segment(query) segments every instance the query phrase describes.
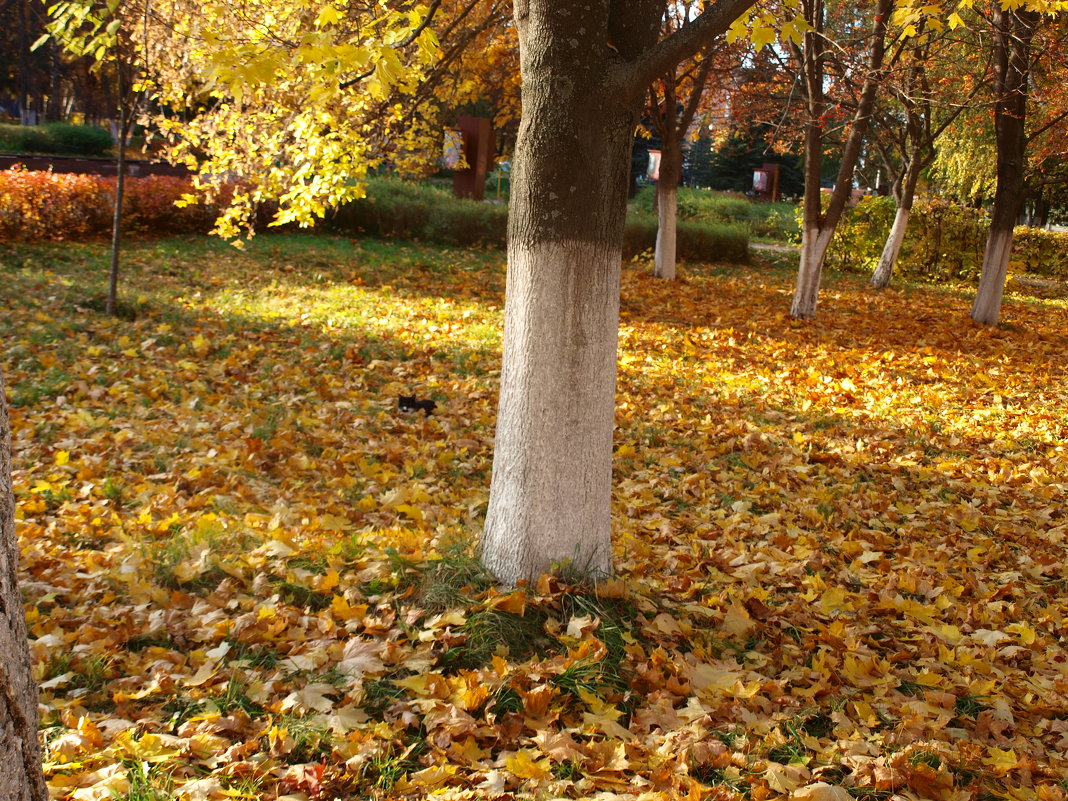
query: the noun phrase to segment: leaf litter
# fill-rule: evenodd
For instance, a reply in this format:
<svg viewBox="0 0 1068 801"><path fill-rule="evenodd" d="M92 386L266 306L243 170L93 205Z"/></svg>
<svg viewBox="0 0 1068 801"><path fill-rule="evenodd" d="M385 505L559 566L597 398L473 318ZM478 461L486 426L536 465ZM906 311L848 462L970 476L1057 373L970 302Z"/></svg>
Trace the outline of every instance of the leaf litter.
<svg viewBox="0 0 1068 801"><path fill-rule="evenodd" d="M948 289L906 287L874 295L850 277L831 280L815 325L788 318L789 271L695 266L671 286L628 266L624 273L614 495L617 577L590 587L569 580L569 569L515 591L497 589L472 556L486 501L499 366L502 254L292 236L259 238L243 253L197 239L133 243L127 259L125 319L109 320L96 310L103 246L19 246L6 252L0 323L12 410L23 586L39 684L49 786L55 799L555 798L738 799L1065 799L1068 770L1068 675L1065 562L1066 307L1057 301L1011 300L1001 329L966 325L967 296ZM438 403L434 415L398 411L396 397L418 394Z"/></svg>

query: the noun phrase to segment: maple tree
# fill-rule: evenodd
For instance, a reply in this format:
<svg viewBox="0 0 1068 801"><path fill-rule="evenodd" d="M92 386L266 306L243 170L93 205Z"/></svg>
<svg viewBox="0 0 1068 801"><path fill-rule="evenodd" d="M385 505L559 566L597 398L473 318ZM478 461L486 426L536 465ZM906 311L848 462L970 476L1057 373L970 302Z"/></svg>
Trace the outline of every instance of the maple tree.
<svg viewBox="0 0 1068 801"><path fill-rule="evenodd" d="M48 797L42 772L38 740L38 717L36 687L32 677L25 622L25 615L17 574L19 554L15 531L15 499L12 489L11 466L11 435L3 371L0 371L0 651L3 655L0 665L0 766L0 797L14 801L45 801Z"/></svg>
<svg viewBox="0 0 1068 801"><path fill-rule="evenodd" d="M872 144L878 150L883 167L889 177L896 208L895 217L871 279L872 287L884 288L889 284L904 240L921 175L937 157L936 143L963 113L974 110L974 96L983 84L983 67L975 58L982 53L969 42L960 43L952 35L952 28L930 15L932 8L903 9L896 22L896 29L911 32L896 39L893 51L888 58L887 101L874 117Z"/></svg>
<svg viewBox="0 0 1068 801"><path fill-rule="evenodd" d="M839 169L829 201L824 210L821 188L821 164L824 147L824 132L834 109L828 99L827 69L831 56L831 42L827 33L827 10L824 0L802 0L801 7L807 27L799 43L791 43L794 60L797 64L804 119L805 183L802 216L802 241L796 288L791 307L792 316L803 319L815 316L824 261L836 227L853 192L853 176L867 131L877 92L883 79L887 32L896 0L880 0L873 7L868 4L849 5L846 12L848 22L859 30L865 20L870 21L870 30L860 48L867 53L866 63L854 69L860 73L857 99L841 156ZM839 91L845 86L847 69L841 68Z"/></svg>

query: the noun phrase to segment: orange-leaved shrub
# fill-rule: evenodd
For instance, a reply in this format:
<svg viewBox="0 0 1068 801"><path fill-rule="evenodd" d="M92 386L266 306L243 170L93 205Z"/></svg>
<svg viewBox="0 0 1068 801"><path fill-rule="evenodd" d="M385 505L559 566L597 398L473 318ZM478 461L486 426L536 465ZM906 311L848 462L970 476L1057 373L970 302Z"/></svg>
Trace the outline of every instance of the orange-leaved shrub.
<svg viewBox="0 0 1068 801"><path fill-rule="evenodd" d="M147 176L140 178L127 178L124 187L123 222L124 230L133 233L173 234L206 233L210 231L219 213L218 206L201 203L180 207L175 205L180 198L191 191L190 179L172 176ZM116 178L97 178L107 195L109 209L113 206ZM220 198L220 203L224 205L229 202L229 197Z"/></svg>
<svg viewBox="0 0 1068 801"><path fill-rule="evenodd" d="M0 172L0 239L49 239L56 240L107 235L111 230L116 178L109 177L30 171L17 167ZM123 230L137 234L165 234L208 233L218 214L218 207L201 203L179 208L174 203L192 188L189 179L170 176L149 176L140 178L127 178L125 182L123 213Z"/></svg>
<svg viewBox="0 0 1068 801"><path fill-rule="evenodd" d="M96 234L106 229L109 215L107 201L102 185L95 176L30 171L16 167L0 172L0 239L65 239Z"/></svg>

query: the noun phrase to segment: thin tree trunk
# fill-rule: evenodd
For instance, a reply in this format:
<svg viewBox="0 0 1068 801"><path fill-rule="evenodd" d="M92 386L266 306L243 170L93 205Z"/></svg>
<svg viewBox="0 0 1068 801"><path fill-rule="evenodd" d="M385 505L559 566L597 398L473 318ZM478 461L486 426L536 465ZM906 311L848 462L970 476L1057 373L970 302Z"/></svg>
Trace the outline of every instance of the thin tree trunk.
<svg viewBox="0 0 1068 801"><path fill-rule="evenodd" d="M802 232L802 239L799 268L791 314L794 318L804 319L814 317L817 303L823 265L829 245L833 237L833 229L806 226Z"/></svg>
<svg viewBox="0 0 1068 801"><path fill-rule="evenodd" d="M681 169L681 150L677 142L669 145L665 143L661 163L660 175L657 185L658 213L658 224L654 268L654 275L665 280L676 280L677 249L676 244L677 222L677 194Z"/></svg>
<svg viewBox="0 0 1068 801"><path fill-rule="evenodd" d="M117 70L118 107L119 119L117 142L117 173L115 197L113 211L113 225L109 272L109 278L106 311L109 316L116 316L121 243L122 213L125 184L126 162L126 139L128 128L127 104L121 74L121 66Z"/></svg>
<svg viewBox="0 0 1068 801"><path fill-rule="evenodd" d="M912 209L900 205L896 211L894 221L885 243L878 263L873 273L870 283L872 287L879 289L885 289L890 283L904 239Z"/></svg>
<svg viewBox="0 0 1068 801"><path fill-rule="evenodd" d="M889 284L898 259L907 229L922 165L920 159L916 158L909 164L906 177L897 200L897 208L893 225L885 243L878 263L870 282L873 287L879 289L886 288Z"/></svg>
<svg viewBox="0 0 1068 801"><path fill-rule="evenodd" d="M32 676L23 603L17 581L18 550L14 524L15 504L12 488L11 469L11 438L3 377L0 373L0 655L0 793L0 799L7 801L46 801L48 795L42 774L38 735L37 691Z"/></svg>
<svg viewBox="0 0 1068 801"><path fill-rule="evenodd" d="M971 312L972 319L981 324L994 325L998 322L1012 247L1013 231L1025 198L1026 150L1027 146L1026 117L1032 41L1041 18L1038 13L1024 10L1006 11L996 4L994 9L995 115L995 129L997 146L997 182L989 232L979 284Z"/></svg>
<svg viewBox="0 0 1068 801"><path fill-rule="evenodd" d="M894 6L894 0L879 0L873 19L871 49L862 91L843 152L841 163L827 211L822 213L819 179L823 140L824 115L826 108L824 93L824 70L825 48L822 0L810 0L806 5L808 18L814 29L805 34L802 52L803 89L806 100L806 152L804 214L801 257L791 315L796 318L807 319L815 316L823 264L836 227L852 194L853 175L869 122L883 68L887 25Z"/></svg>

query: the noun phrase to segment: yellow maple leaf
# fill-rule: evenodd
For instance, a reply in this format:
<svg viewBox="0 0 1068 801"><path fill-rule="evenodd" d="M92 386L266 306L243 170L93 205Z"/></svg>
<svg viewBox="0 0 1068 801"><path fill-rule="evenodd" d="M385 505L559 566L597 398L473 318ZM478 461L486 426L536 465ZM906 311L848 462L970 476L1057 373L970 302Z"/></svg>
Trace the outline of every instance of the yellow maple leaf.
<svg viewBox="0 0 1068 801"><path fill-rule="evenodd" d="M995 747L989 747L988 752L989 756L982 760L983 764L987 765L993 770L999 774L1003 774L1017 765L1019 761L1014 749L1003 750Z"/></svg>
<svg viewBox="0 0 1068 801"><path fill-rule="evenodd" d="M506 768L515 776L522 779L531 779L539 781L546 779L551 775L551 760L547 757L540 760L535 760L530 750L524 749L519 751L512 757L506 758Z"/></svg>
<svg viewBox="0 0 1068 801"><path fill-rule="evenodd" d="M792 792L791 799L798 801L851 801L851 796L845 788L823 782L816 783L798 788Z"/></svg>
<svg viewBox="0 0 1068 801"><path fill-rule="evenodd" d="M137 729L125 729L116 739L116 745L126 756L142 762L155 763L167 761L181 752L182 748L176 745L177 737L148 733L136 741L132 735Z"/></svg>
<svg viewBox="0 0 1068 801"><path fill-rule="evenodd" d="M753 29L751 36L751 40L754 46L758 49L762 49L763 47L772 43L776 40L777 36L776 32L773 28L760 26Z"/></svg>
<svg viewBox="0 0 1068 801"><path fill-rule="evenodd" d="M748 634L754 627L754 622L746 609L738 604L732 604L729 608L721 624L722 630L731 636L742 637Z"/></svg>

